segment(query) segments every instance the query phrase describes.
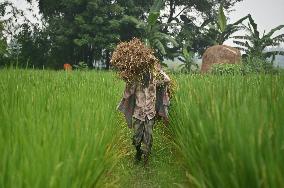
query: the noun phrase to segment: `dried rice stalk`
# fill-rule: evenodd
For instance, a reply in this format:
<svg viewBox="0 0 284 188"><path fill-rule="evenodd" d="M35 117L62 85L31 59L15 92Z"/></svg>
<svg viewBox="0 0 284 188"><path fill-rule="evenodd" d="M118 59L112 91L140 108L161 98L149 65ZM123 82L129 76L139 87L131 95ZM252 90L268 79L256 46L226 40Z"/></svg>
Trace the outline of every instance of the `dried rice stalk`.
<svg viewBox="0 0 284 188"><path fill-rule="evenodd" d="M124 80L125 82L130 83L140 82L142 80L143 74L147 72L151 72L155 76L156 66L159 62L158 60L154 55L154 51L151 49L145 46L139 39L135 38L134 37L131 41L127 42L121 42L117 47L113 53L110 63L114 67L118 70L118 76Z"/></svg>

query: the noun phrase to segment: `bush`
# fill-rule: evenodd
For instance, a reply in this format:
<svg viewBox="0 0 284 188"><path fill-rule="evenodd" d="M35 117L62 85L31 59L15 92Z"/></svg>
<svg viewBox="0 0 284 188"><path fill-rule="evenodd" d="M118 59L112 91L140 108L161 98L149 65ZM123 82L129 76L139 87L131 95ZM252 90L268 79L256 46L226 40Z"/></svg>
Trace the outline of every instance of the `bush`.
<svg viewBox="0 0 284 188"><path fill-rule="evenodd" d="M272 63L262 58L258 57L253 57L249 56L244 59L244 71L247 73L256 73L275 74L279 72L279 69L274 67Z"/></svg>
<svg viewBox="0 0 284 188"><path fill-rule="evenodd" d="M268 61L261 58L255 57L246 57L243 62L243 64L215 64L212 66L211 73L215 75L239 75L256 74L260 74L258 73L265 74L278 74L279 72L279 68L275 68L272 63Z"/></svg>
<svg viewBox="0 0 284 188"><path fill-rule="evenodd" d="M212 67L211 72L212 74L219 75L239 75L244 73L244 69L243 65L239 64L214 64Z"/></svg>
<svg viewBox="0 0 284 188"><path fill-rule="evenodd" d="M78 70L88 70L88 65L83 61L82 61L77 64L79 65L73 65L74 68Z"/></svg>

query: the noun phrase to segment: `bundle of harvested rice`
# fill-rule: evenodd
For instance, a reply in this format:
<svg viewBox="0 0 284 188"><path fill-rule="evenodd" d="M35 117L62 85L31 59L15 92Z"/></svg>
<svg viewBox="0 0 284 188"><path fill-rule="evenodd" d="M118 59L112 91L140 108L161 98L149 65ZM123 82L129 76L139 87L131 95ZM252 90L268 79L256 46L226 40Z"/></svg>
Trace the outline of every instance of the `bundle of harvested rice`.
<svg viewBox="0 0 284 188"><path fill-rule="evenodd" d="M128 83L140 82L142 80L144 73L149 72L154 73L156 69L156 65L160 62L158 60L154 55L154 51L151 49L145 46L139 39L135 38L128 42L121 42L114 51L110 62L112 66L118 70L118 76Z"/></svg>

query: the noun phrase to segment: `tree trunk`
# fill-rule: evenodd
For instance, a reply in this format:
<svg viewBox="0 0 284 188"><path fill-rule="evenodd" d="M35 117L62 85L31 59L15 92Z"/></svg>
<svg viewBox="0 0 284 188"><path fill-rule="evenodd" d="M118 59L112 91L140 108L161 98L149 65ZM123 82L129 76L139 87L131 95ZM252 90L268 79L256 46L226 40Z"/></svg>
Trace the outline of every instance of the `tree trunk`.
<svg viewBox="0 0 284 188"><path fill-rule="evenodd" d="M106 50L106 70L109 70L110 68L110 51L108 50Z"/></svg>
<svg viewBox="0 0 284 188"><path fill-rule="evenodd" d="M167 23L171 23L172 19L173 21L173 16L175 12L175 6L173 0L171 0L170 3L170 12L169 17Z"/></svg>
<svg viewBox="0 0 284 188"><path fill-rule="evenodd" d="M87 52L87 62L86 62L89 68L93 68L94 54L94 48L93 50L92 45L90 45L89 47L88 45Z"/></svg>

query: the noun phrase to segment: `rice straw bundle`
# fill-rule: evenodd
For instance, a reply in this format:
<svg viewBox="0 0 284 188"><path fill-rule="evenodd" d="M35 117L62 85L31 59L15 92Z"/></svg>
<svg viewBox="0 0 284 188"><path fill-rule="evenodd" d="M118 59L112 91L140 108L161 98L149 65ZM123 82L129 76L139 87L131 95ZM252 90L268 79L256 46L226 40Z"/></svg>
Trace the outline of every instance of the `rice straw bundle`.
<svg viewBox="0 0 284 188"><path fill-rule="evenodd" d="M118 76L128 83L139 82L142 80L143 76L144 73L149 72L153 73L155 75L154 73L156 69L156 65L160 62L158 60L154 55L154 51L151 49L145 46L139 39L135 38L128 42L121 42L117 47L113 53L110 63L114 67L118 70Z"/></svg>

